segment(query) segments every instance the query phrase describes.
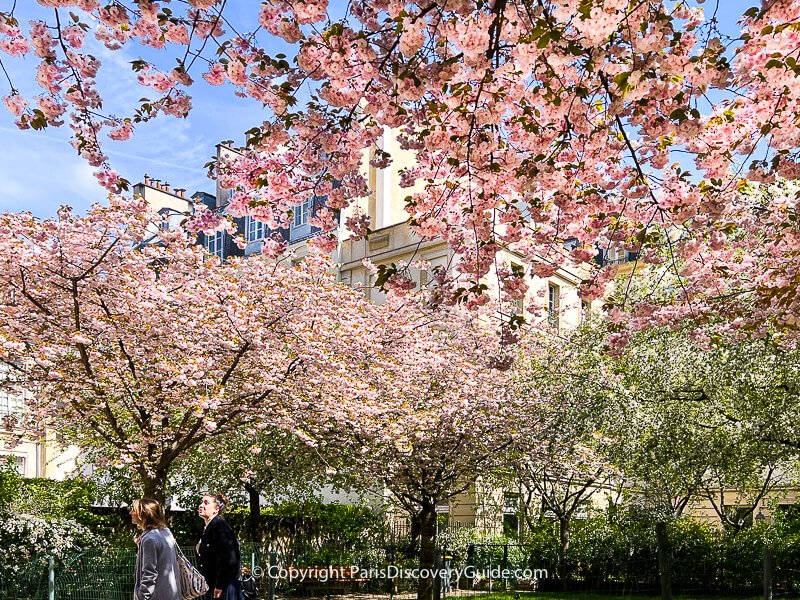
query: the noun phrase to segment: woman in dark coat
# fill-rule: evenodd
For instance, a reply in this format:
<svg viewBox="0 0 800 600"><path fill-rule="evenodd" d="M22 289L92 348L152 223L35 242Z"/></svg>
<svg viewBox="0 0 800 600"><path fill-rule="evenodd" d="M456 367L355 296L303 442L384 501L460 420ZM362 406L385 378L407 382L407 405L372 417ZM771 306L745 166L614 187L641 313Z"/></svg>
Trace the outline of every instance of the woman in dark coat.
<svg viewBox="0 0 800 600"><path fill-rule="evenodd" d="M199 568L209 586L206 596L207 600L219 599L224 600L242 600L241 566L240 551L238 541L230 526L221 516L228 503L224 496L217 494L205 494L198 507L198 514L205 522L205 527L197 547Z"/></svg>

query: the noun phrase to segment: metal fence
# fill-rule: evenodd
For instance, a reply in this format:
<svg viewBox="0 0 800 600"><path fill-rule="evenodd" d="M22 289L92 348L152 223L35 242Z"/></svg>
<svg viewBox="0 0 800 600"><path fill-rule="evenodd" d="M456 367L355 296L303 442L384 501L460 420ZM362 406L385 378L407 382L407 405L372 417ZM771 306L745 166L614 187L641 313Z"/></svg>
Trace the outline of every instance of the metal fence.
<svg viewBox="0 0 800 600"><path fill-rule="evenodd" d="M420 576L431 575L437 599L453 596L492 597L510 600L535 592L577 593L582 599L588 595L657 596L660 590L657 566L650 561L631 561L609 573L590 565L582 565L567 579L556 578L557 565L540 563L527 546L516 544L474 544L462 556L443 549L432 573L418 573L415 548L398 544L361 550L311 545L294 545L277 549L243 543L242 558L245 574L257 585L259 600L274 600L344 596L361 599L403 600L415 597ZM0 600L132 600L136 549L129 547L87 551L58 562L44 557L35 558L11 577L0 578ZM693 598L715 595L719 597L759 597L763 589L763 571L737 572L734 578L715 569L683 571L678 567L673 573L673 589L677 596ZM771 593L776 597L800 597L800 572L775 566ZM185 547L183 552L196 564L195 547Z"/></svg>
<svg viewBox="0 0 800 600"><path fill-rule="evenodd" d="M661 596L661 583L657 559L647 560L633 559L591 564L580 563L572 564L568 576L559 578L559 565L552 561L548 562L541 559L541 550L524 544L472 544L465 556L443 561L446 566L452 566L451 588L487 593L506 592L516 598L528 591L553 592L603 596ZM734 565L721 562L709 556L705 562L688 561L681 555L672 556L671 589L676 596L686 598L745 598L764 597L766 576L771 597L800 598L800 571L792 565L771 562L767 574L764 565L752 566Z"/></svg>

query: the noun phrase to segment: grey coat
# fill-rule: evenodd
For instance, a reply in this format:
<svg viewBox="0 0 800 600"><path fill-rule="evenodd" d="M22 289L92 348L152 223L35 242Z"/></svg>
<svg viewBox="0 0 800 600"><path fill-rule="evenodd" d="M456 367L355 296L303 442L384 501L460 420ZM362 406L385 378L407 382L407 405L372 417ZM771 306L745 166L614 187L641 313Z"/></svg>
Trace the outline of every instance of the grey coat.
<svg viewBox="0 0 800 600"><path fill-rule="evenodd" d="M134 594L135 600L181 600L180 576L175 547L176 543L168 527L145 531L140 538L135 571L135 583Z"/></svg>

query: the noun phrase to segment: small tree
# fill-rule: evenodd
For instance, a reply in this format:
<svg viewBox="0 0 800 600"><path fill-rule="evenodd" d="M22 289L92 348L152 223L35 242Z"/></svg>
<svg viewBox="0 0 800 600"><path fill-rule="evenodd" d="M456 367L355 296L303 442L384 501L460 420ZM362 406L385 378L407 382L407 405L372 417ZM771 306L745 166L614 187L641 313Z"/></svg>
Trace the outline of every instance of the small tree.
<svg viewBox="0 0 800 600"><path fill-rule="evenodd" d="M534 440L537 432L535 398L517 399L508 393L506 368L510 365L496 334L478 320L457 309L427 310L415 301L390 297L382 324L384 347L374 356L363 354L351 358L353 389L333 394L328 401L321 392L308 399L322 408L307 435L341 461L351 473L363 476L369 482L380 482L420 528L419 567L431 570L436 565L436 506L468 489L478 479L494 472L504 462L506 453L516 439ZM433 577L419 580L418 599L429 600L433 596Z"/></svg>
<svg viewBox="0 0 800 600"><path fill-rule="evenodd" d="M186 499L189 506L200 492L210 490L225 490L230 496L246 496L249 508L249 525L251 540L257 540L260 531L262 499L271 504L287 500L300 501L314 497L321 487L330 480L329 467L319 453L291 432L263 424L259 424L216 437L198 446L180 463L172 478L178 496Z"/></svg>
<svg viewBox="0 0 800 600"><path fill-rule="evenodd" d="M561 337L550 331L530 337L520 346L521 357L516 363L513 394L538 397L538 417L547 429L556 433L548 437L542 447L535 449L533 453L522 451L513 459L513 473L524 491L524 508L529 527L533 528L530 513L550 511L559 523L558 576L565 580L569 575L568 558L571 521L576 512L611 481L616 472L607 458L608 446L615 442L609 435L609 426L617 417L617 378L612 371L613 361L604 351L605 328L594 324L587 324ZM539 504L539 510L532 509L534 503Z"/></svg>

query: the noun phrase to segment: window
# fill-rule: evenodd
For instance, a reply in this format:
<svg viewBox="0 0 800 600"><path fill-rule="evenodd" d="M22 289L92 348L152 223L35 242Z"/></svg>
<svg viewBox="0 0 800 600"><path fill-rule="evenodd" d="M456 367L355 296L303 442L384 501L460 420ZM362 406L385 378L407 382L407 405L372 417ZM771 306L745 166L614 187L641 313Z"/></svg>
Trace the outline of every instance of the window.
<svg viewBox="0 0 800 600"><path fill-rule="evenodd" d="M253 242L263 240L265 233L264 223L250 216L247 216L246 221L246 236L247 242Z"/></svg>
<svg viewBox="0 0 800 600"><path fill-rule="evenodd" d="M5 463L9 457L13 457L13 462L15 467L17 471L20 476L25 476L26 468L26 457L24 456L13 454L9 455L8 454L4 455L0 455L0 462Z"/></svg>
<svg viewBox="0 0 800 600"><path fill-rule="evenodd" d="M293 218L290 229L290 241L298 240L302 238L307 237L311 234L311 228L308 220L312 213L315 199L311 198L305 201L300 205L293 207Z"/></svg>
<svg viewBox="0 0 800 600"><path fill-rule="evenodd" d="M581 303L581 321L584 322L591 317L591 302L584 300Z"/></svg>
<svg viewBox="0 0 800 600"><path fill-rule="evenodd" d="M512 262L511 267L512 275L519 278L524 281L525 275L524 267L520 264ZM516 315L522 315L524 308L524 298L513 298L513 313Z"/></svg>
<svg viewBox="0 0 800 600"><path fill-rule="evenodd" d="M505 513L503 516L503 535L508 538L517 539L519 538L519 517L517 514Z"/></svg>
<svg viewBox="0 0 800 600"><path fill-rule="evenodd" d="M313 199L308 199L299 206L295 207L294 214L294 219L293 223L295 227L300 227L306 224L310 215L311 210L313 202Z"/></svg>
<svg viewBox="0 0 800 600"><path fill-rule="evenodd" d="M503 509L504 513L511 513L515 514L519 511L520 503L520 498L519 494L513 493L504 493L503 502Z"/></svg>
<svg viewBox="0 0 800 600"><path fill-rule="evenodd" d="M205 243L207 251L211 254L224 259L224 241L225 231L219 231L206 235L206 243Z"/></svg>
<svg viewBox="0 0 800 600"><path fill-rule="evenodd" d="M608 264L613 263L620 263L625 261L625 251L620 248L611 248L604 251L604 263Z"/></svg>
<svg viewBox="0 0 800 600"><path fill-rule="evenodd" d="M508 537L519 538L519 519L520 499L519 494L513 493L504 493L503 502L503 534Z"/></svg>
<svg viewBox="0 0 800 600"><path fill-rule="evenodd" d="M171 229L170 218L166 213L160 213L161 220L158 225L159 229L166 231Z"/></svg>
<svg viewBox="0 0 800 600"><path fill-rule="evenodd" d="M560 310L560 287L557 285L552 283L548 283L548 304L547 308L548 316L548 322L551 326L556 328L560 327L560 318L559 314Z"/></svg>
<svg viewBox="0 0 800 600"><path fill-rule="evenodd" d="M638 253L625 251L623 248L615 247L617 248L608 248L600 251L599 257L601 265L610 264L620 264L622 263L636 261L638 257Z"/></svg>
<svg viewBox="0 0 800 600"><path fill-rule="evenodd" d="M0 391L0 417L6 416L17 415L23 412L24 408L24 396L15 394L4 391Z"/></svg>

